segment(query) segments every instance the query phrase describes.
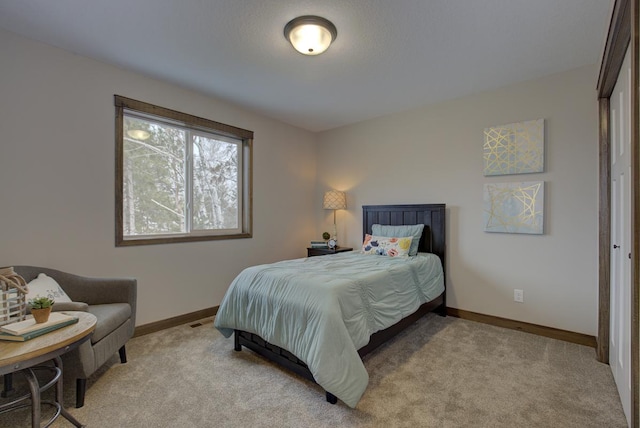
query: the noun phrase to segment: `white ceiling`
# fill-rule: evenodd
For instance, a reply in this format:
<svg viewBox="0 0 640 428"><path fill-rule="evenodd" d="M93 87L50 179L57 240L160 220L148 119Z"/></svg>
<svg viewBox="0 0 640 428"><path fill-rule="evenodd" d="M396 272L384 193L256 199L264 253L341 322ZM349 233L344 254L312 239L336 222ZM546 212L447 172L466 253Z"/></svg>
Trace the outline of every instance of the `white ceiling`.
<svg viewBox="0 0 640 428"><path fill-rule="evenodd" d="M206 93L290 124L313 131L320 131L396 112L600 62L614 0L225 0L0 0L0 28L80 54ZM323 55L308 57L297 53L283 37L283 27L291 18L310 14L325 17L334 23L338 31L336 42Z"/></svg>

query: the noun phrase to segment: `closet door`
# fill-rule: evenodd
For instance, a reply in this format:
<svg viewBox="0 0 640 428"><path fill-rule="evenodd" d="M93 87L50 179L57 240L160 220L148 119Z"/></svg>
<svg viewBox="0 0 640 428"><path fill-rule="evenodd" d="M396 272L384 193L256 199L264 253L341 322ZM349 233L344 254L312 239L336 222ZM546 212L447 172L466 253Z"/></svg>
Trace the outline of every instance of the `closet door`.
<svg viewBox="0 0 640 428"><path fill-rule="evenodd" d="M611 262L610 295L610 322L609 361L628 423L631 424L631 317L631 289L632 285L631 268L631 254L632 242L630 216L632 201L630 140L631 136L631 73L630 50L628 49L610 100L611 148L611 241L610 258Z"/></svg>

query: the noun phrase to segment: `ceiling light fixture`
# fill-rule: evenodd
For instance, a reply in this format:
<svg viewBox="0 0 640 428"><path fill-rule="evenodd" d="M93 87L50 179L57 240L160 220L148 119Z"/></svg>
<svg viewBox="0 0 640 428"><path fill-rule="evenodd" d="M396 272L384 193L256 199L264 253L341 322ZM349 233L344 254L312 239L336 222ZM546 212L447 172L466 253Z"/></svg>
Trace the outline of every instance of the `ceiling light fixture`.
<svg viewBox="0 0 640 428"><path fill-rule="evenodd" d="M139 140L145 140L149 138L151 134L147 131L139 129L132 129L127 131L127 135L132 138Z"/></svg>
<svg viewBox="0 0 640 428"><path fill-rule="evenodd" d="M284 29L284 36L292 45L297 51L305 55L319 55L329 48L330 44L337 38L337 30L333 23L322 17L308 15L295 18L287 23Z"/></svg>

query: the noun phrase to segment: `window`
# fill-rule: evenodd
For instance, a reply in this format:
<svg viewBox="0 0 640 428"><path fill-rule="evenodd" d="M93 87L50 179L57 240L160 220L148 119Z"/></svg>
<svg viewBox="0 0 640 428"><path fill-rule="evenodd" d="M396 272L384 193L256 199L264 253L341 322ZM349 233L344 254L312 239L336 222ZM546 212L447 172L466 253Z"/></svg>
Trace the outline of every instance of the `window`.
<svg viewBox="0 0 640 428"><path fill-rule="evenodd" d="M253 132L167 109L116 95L116 246L138 245L251 237L251 163Z"/></svg>

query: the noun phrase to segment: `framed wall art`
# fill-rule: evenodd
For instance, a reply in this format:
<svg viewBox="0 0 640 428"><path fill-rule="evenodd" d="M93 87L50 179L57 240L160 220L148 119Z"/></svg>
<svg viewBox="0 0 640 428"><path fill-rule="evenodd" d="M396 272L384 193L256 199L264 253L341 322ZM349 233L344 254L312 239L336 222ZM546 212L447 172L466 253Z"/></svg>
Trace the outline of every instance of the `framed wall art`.
<svg viewBox="0 0 640 428"><path fill-rule="evenodd" d="M532 182L508 183L489 183L484 185L484 231L488 232L534 234L543 234L544 206L544 181L533 181Z"/></svg>
<svg viewBox="0 0 640 428"><path fill-rule="evenodd" d="M484 162L484 176L488 176L544 172L544 119L521 122L485 128L483 152Z"/></svg>

